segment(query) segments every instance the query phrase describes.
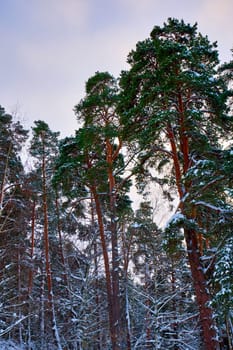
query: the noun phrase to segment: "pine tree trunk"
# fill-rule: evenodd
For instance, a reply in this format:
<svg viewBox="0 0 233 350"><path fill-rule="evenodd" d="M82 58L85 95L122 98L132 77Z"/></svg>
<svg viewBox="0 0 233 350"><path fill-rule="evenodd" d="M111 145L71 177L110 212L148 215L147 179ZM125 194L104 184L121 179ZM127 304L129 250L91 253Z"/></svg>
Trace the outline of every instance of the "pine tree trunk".
<svg viewBox="0 0 233 350"><path fill-rule="evenodd" d="M120 299L119 276L119 264L118 241L117 225L116 212L116 197L115 178L113 172L113 164L115 157L117 157L120 149L118 147L116 155L113 154L113 147L109 139L106 139L106 159L108 166L109 193L111 224L110 230L111 230L112 259L112 295L113 317L114 333L116 334L117 342L119 347L122 348L124 341L124 333L123 326L121 322L120 307Z"/></svg>
<svg viewBox="0 0 233 350"><path fill-rule="evenodd" d="M94 264L95 292L96 293L95 298L96 308L97 312L96 321L99 326L101 324L100 317L100 310L99 303L100 305L99 289L99 285L98 266L98 249L97 239L95 239L94 242ZM91 224L93 236L95 236L95 223L94 210L94 206L93 197L91 200ZM101 328L97 329L97 334L96 339L97 345L96 350L98 350L102 349L101 343L102 339L101 334Z"/></svg>
<svg viewBox="0 0 233 350"><path fill-rule="evenodd" d="M216 339L216 332L214 326L214 322L211 308L207 305L211 300L208 291L207 281L202 267L200 251L198 245L197 233L193 230L188 229L184 229L184 232L188 255L189 261L197 304L199 310L200 324L202 331L201 337L203 342L204 350L219 350L219 345ZM188 189L191 184L186 184L184 188L182 181L182 174L184 174L188 171L189 163L189 147L186 132L183 113L183 107L180 105L182 101L179 101L180 109L180 149L182 153L183 161L183 168L181 171L182 164L179 159L179 154L175 136L173 130L172 125L168 123L167 128L167 134L170 144L175 173L176 185L180 200L180 209L183 214L185 214L183 199L184 194L189 192Z"/></svg>
<svg viewBox="0 0 233 350"><path fill-rule="evenodd" d="M189 262L191 270L195 293L198 306L199 310L200 323L202 331L202 336L204 348L206 350L219 350L219 345L216 339L216 332L214 327L214 323L212 311L208 304L210 301L210 296L208 290L207 282L202 266L200 253L198 247L198 243L197 236L195 231L186 229L184 232L187 247Z"/></svg>
<svg viewBox="0 0 233 350"><path fill-rule="evenodd" d="M44 261L42 261L42 274L41 289L41 293L40 298L41 304L40 309L41 313L40 318L41 316L40 323L40 332L41 340L40 338L41 349L43 349L45 348L44 344L45 346L45 280L44 265ZM44 260L43 256L42 259Z"/></svg>
<svg viewBox="0 0 233 350"><path fill-rule="evenodd" d="M91 190L91 191L93 195L95 204L99 230L102 248L104 261L106 284L108 303L109 326L112 346L112 350L120 350L120 349L117 344L117 338L116 329L114 325L113 312L113 307L112 302L113 304L112 293L112 288L111 277L109 260L106 241L105 236L102 212L98 194L97 193L96 188L92 185Z"/></svg>

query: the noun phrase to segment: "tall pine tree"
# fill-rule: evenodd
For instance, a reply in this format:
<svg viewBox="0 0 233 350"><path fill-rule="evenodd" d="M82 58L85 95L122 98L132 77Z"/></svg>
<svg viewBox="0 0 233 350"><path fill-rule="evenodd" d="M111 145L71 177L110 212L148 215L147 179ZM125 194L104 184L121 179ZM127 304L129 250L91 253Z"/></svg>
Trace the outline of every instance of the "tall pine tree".
<svg viewBox="0 0 233 350"><path fill-rule="evenodd" d="M171 171L164 176L165 181L176 187L180 202L176 217L181 220L182 224L200 317L203 342L206 350L218 348L213 313L209 304L211 298L208 289L208 278L203 269L200 247L200 241L204 239L202 227L204 223L199 225L199 221L207 221L207 215L205 208L211 193L218 201L222 179L217 175L217 164L221 147L221 143L230 127L230 120L226 117L227 109L226 103L228 94L226 83L217 75L218 55L216 48L216 43L210 43L207 37L197 33L197 25L185 24L183 20L170 19L161 27L156 26L151 33L151 37L137 44L136 49L129 54L128 61L131 67L129 71L122 72L120 84L122 89L120 109L122 117L122 122L125 126L125 137L135 143L140 151L138 171L142 172L145 167L161 168L166 164L170 164ZM190 179L189 174L194 168L202 168L206 174L209 170L215 178L208 182L200 182L198 176L198 171L191 172L197 177ZM211 205L207 205L209 210L214 209ZM196 192L194 197L194 185Z"/></svg>

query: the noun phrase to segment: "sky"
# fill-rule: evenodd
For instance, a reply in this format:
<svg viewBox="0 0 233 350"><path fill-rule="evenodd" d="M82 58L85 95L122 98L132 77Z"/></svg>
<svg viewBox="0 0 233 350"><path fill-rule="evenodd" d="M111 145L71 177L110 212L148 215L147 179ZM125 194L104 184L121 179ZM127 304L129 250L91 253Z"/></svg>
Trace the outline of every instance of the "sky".
<svg viewBox="0 0 233 350"><path fill-rule="evenodd" d="M73 108L85 94L85 82L98 71L108 71L117 78L121 71L128 68L126 61L128 53L135 48L137 42L148 38L155 25L162 25L170 17L181 19L190 24L198 23L198 31L208 36L211 42L217 41L221 63L232 59L233 37L233 0L0 0L0 104L7 112L12 114L22 121L26 128L30 128L35 120L44 120L53 131L60 131L62 137L71 136L78 127Z"/></svg>

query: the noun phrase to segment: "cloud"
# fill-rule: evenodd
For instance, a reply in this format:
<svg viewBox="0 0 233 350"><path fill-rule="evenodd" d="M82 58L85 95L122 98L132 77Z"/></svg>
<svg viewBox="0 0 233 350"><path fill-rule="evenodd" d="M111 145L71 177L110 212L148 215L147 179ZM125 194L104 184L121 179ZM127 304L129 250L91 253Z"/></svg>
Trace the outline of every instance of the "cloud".
<svg viewBox="0 0 233 350"><path fill-rule="evenodd" d="M161 25L170 17L182 18L187 22L193 23L198 22L198 29L204 34L210 34L210 41L221 41L221 51L226 53L226 48L230 50L229 44L232 40L232 22L230 18L232 12L232 0L195 0L191 1L183 0L146 0L142 1L128 0L30 0L12 0L4 6L4 20L0 20L0 33L2 41L2 50L0 72L2 81L1 88L1 103L4 107L13 106L18 102L30 120L43 119L49 123L54 130L61 130L67 134L71 133L77 125L72 109L84 95L85 83L96 71L108 71L117 77L122 69L127 69L126 59L128 54L135 46L138 41L146 39L155 25ZM10 3L15 5L10 8Z"/></svg>
<svg viewBox="0 0 233 350"><path fill-rule="evenodd" d="M232 13L233 5L232 0L225 0L221 1L217 0L204 0L202 4L201 14L200 16L204 18L205 18L208 23L214 23L212 24L220 23L225 24L227 19L232 17ZM211 22L213 21L211 20L215 20L217 22Z"/></svg>
<svg viewBox="0 0 233 350"><path fill-rule="evenodd" d="M90 14L91 5L90 1L80 0L49 0L51 1L43 0L39 0L41 1L32 4L28 3L29 8L30 6L30 11L33 16L37 21L38 24L42 24L48 27L54 27L54 26L58 29L60 28L64 30L64 28L85 28L89 21L88 21ZM36 8L34 7L36 4Z"/></svg>
<svg viewBox="0 0 233 350"><path fill-rule="evenodd" d="M233 41L232 37L233 27L232 17L233 9L233 0L221 0L223 1L215 0L205 0L202 4L199 15L200 30L205 34L209 34L208 35L211 41L217 41L220 53L220 57L223 62L229 60L230 54L230 49L233 48Z"/></svg>
<svg viewBox="0 0 233 350"><path fill-rule="evenodd" d="M157 0L150 0L138 1L136 7L135 4L135 0L119 0L119 4L121 8L125 8L125 11L127 11L127 13L136 14L141 14L148 13L148 9L158 8L157 7L158 5L162 3L161 2Z"/></svg>

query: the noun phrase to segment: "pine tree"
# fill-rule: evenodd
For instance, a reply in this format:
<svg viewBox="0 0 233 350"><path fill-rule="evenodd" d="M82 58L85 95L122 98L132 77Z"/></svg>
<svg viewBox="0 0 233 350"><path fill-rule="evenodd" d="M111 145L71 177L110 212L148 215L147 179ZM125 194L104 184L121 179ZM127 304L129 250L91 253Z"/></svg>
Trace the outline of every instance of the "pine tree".
<svg viewBox="0 0 233 350"><path fill-rule="evenodd" d="M61 349L61 341L57 323L56 313L54 301L51 260L50 242L49 233L49 219L48 202L49 198L48 194L49 186L49 179L51 179L52 172L53 170L51 161L54 162L54 156L56 155L57 145L57 138L60 133L53 133L45 122L41 121L36 121L33 130L33 138L32 136L30 151L31 155L37 159L37 168L41 177L41 189L42 202L43 228L43 237L44 239L43 244L45 264L45 269L47 289L47 298L48 302L47 305L50 315L50 319L54 333L54 337L56 341L58 349ZM48 177L50 172L50 178Z"/></svg>
<svg viewBox="0 0 233 350"><path fill-rule="evenodd" d="M198 225L199 218L206 221L205 207L204 203L212 191L212 196L217 195L221 192L220 187L221 178L211 170L211 166L215 167L218 161L219 151L221 147L220 143L224 138L229 129L230 121L227 117L227 86L223 79L217 75L218 56L215 43L211 44L207 38L198 33L196 24L192 26L176 19L170 19L161 27L156 26L151 33L150 39L137 43L136 49L129 54L128 59L131 69L127 72L122 72L120 84L122 89L122 99L119 107L122 117L122 122L125 126L125 137L136 145L141 153L139 157L137 170L140 175L145 167L161 168L166 164L170 164L170 174L166 174L164 181L176 188L180 202L178 210L181 219L187 250L200 316L200 321L205 349L218 349L212 311L208 304L211 298L207 288L208 281L203 269L198 237L202 240L204 231ZM189 176L190 172L199 167L206 166L216 175L215 180L204 184L199 181L197 176L191 180ZM204 200L196 200L193 188L199 185L198 194Z"/></svg>
<svg viewBox="0 0 233 350"><path fill-rule="evenodd" d="M75 108L78 119L83 125L76 133L75 138L68 138L61 144L61 153L57 171L58 182L61 174L64 190L68 184L70 195L75 191L75 183L79 178L79 185L76 189L76 196L89 197L95 206L104 262L108 303L110 335L113 349L120 349L126 341L126 334L121 325L120 287L119 266L119 257L118 228L117 219L120 214L122 203L130 204L126 194L129 186L129 182L121 177L124 170L124 162L121 153L122 144L119 131L119 118L116 112L117 96L117 87L115 79L108 73L98 73L89 79L86 85L86 96ZM109 247L111 247L111 254L108 253Z"/></svg>
<svg viewBox="0 0 233 350"><path fill-rule="evenodd" d="M24 336L22 332L24 320L27 318L24 303L28 260L27 249L27 234L29 213L28 206L29 202L25 184L25 176L23 167L20 156L20 152L27 137L27 132L19 122L15 122L10 114L5 113L4 109L0 106L0 204L0 231L1 235L0 244L1 305L1 330L0 335L4 337L11 335L22 344Z"/></svg>

